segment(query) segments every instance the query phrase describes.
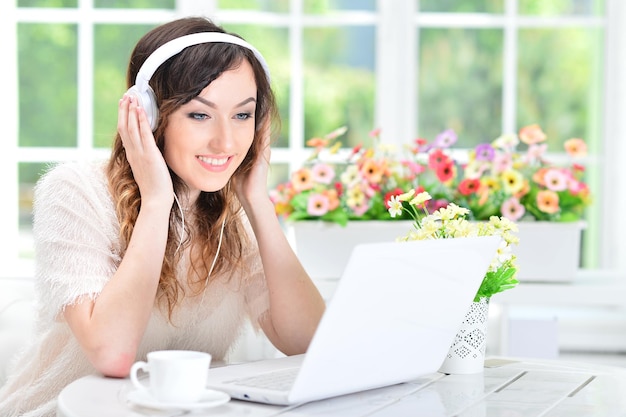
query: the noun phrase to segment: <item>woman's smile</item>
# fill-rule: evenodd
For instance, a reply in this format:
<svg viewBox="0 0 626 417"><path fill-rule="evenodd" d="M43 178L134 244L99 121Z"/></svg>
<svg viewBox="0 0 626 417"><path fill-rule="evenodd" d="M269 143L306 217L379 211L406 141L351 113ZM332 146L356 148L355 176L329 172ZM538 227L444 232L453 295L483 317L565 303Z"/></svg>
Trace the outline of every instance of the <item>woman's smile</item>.
<svg viewBox="0 0 626 417"><path fill-rule="evenodd" d="M227 156L215 157L198 155L197 158L202 166L206 169L210 171L216 172L220 172L226 170L232 158Z"/></svg>

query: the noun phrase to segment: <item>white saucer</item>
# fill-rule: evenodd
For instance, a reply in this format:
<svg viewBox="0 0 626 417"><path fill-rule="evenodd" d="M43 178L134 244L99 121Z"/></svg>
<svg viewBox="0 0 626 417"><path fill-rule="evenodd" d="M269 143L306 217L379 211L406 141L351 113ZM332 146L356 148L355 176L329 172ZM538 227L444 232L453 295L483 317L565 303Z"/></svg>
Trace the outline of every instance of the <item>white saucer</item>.
<svg viewBox="0 0 626 417"><path fill-rule="evenodd" d="M190 410L196 410L209 408L218 406L228 402L230 400L230 396L224 392L208 389L206 389L203 393L199 401L195 402L176 403L174 402L161 402L153 398L147 390L135 390L128 393L127 398L132 404L150 408L163 410L167 409Z"/></svg>

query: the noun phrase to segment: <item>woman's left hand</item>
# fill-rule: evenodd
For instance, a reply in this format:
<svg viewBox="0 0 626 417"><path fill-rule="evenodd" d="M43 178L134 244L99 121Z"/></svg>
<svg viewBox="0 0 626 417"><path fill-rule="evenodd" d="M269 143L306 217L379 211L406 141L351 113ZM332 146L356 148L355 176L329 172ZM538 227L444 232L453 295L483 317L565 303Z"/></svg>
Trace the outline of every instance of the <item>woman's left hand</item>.
<svg viewBox="0 0 626 417"><path fill-rule="evenodd" d="M235 190L240 201L244 206L253 205L251 201L259 201L256 199L263 199L267 200L268 196L267 189L267 182L270 163L271 148L270 145L270 129L268 123L262 130L263 151L258 155L256 160L253 165L251 170L246 177L234 182Z"/></svg>

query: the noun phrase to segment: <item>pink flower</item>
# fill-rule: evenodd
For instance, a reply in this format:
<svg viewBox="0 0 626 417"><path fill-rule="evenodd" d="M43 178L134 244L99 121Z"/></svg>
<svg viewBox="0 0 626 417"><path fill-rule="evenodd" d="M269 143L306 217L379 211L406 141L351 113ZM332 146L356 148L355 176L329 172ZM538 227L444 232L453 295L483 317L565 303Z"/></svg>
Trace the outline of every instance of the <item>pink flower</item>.
<svg viewBox="0 0 626 417"><path fill-rule="evenodd" d="M376 128L369 132L369 136L373 138L378 138L380 136L381 130L380 128Z"/></svg>
<svg viewBox="0 0 626 417"><path fill-rule="evenodd" d="M562 191L568 188L568 176L566 175L558 169L548 169L543 178L545 185L549 190L556 191Z"/></svg>
<svg viewBox="0 0 626 417"><path fill-rule="evenodd" d="M422 165L418 163L411 161L406 161L402 163L408 168L411 173L415 175L419 175L425 172L426 168Z"/></svg>
<svg viewBox="0 0 626 417"><path fill-rule="evenodd" d="M501 209L502 215L512 221L517 221L525 214L525 210L524 206L520 203L518 199L513 197L507 200L502 204Z"/></svg>
<svg viewBox="0 0 626 417"><path fill-rule="evenodd" d="M431 200L427 202L427 210L431 213L437 211L442 208L446 208L449 204L450 202L447 200L443 199L440 199L436 200Z"/></svg>
<svg viewBox="0 0 626 417"><path fill-rule="evenodd" d="M589 191L588 190L588 185L582 182L578 181L574 179L570 179L568 186L568 190L574 195L577 195L581 193Z"/></svg>
<svg viewBox="0 0 626 417"><path fill-rule="evenodd" d="M512 158L510 154L496 153L496 154L493 160L493 167L494 173L501 173L510 170L513 166Z"/></svg>
<svg viewBox="0 0 626 417"><path fill-rule="evenodd" d="M541 160L543 155L547 152L548 148L548 144L533 144L528 147L526 158L526 162L533 162L539 160Z"/></svg>
<svg viewBox="0 0 626 417"><path fill-rule="evenodd" d="M348 130L346 126L343 126L339 128L334 130L326 135L325 138L331 140L336 138L342 135Z"/></svg>
<svg viewBox="0 0 626 417"><path fill-rule="evenodd" d="M323 163L319 163L314 166L311 171L312 179L318 183L327 184L331 183L335 176L335 172L333 168L329 165Z"/></svg>
<svg viewBox="0 0 626 417"><path fill-rule="evenodd" d="M319 194L311 194L308 199L307 209L307 213L312 216L321 216L327 213L329 209L330 203L329 199L325 195Z"/></svg>
<svg viewBox="0 0 626 417"><path fill-rule="evenodd" d="M354 213L355 215L360 216L364 214L368 211L369 207L369 200L365 199L361 199L363 200L353 202L352 204L349 204L349 206Z"/></svg>

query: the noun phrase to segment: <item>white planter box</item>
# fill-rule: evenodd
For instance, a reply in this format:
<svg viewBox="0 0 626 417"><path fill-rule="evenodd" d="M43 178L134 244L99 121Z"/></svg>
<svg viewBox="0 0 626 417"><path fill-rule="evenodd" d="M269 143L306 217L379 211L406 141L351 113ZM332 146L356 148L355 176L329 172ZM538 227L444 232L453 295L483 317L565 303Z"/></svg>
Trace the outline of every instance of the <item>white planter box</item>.
<svg viewBox="0 0 626 417"><path fill-rule="evenodd" d="M405 235L412 226L410 221L351 221L344 227L334 223L319 221L302 221L293 223L290 227L293 234L296 252L304 267L313 279L336 279L340 277L346 265L352 250L357 243L369 243L387 241L394 241L397 237Z"/></svg>
<svg viewBox="0 0 626 417"><path fill-rule="evenodd" d="M315 279L336 279L340 277L354 246L359 243L394 241L397 237L406 235L412 226L410 221L351 221L344 227L333 223L318 221L302 221L291 224L296 253L310 276ZM518 277L519 281L565 282L574 280L579 268L581 233L585 226L584 222L563 223L551 222L518 222L520 243L512 249L516 255L519 268Z"/></svg>
<svg viewBox="0 0 626 417"><path fill-rule="evenodd" d="M560 223L556 222L518 222L520 244L513 247L513 252L517 255L518 271L518 280L523 281L546 282L567 282L575 279L580 265L580 250L582 231L585 227L585 222Z"/></svg>

